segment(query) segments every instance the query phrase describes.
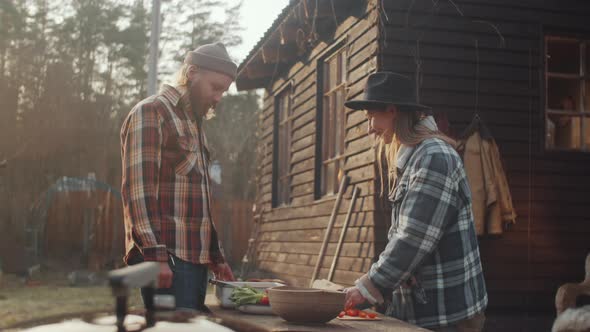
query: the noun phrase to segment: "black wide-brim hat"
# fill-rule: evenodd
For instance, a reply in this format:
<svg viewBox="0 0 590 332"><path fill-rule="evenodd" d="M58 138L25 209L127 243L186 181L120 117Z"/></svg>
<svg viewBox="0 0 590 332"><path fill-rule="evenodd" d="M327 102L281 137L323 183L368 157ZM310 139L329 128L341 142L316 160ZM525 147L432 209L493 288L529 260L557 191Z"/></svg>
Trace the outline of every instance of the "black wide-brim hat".
<svg viewBox="0 0 590 332"><path fill-rule="evenodd" d="M368 78L364 91L364 95L362 99L354 100L345 102L346 107L356 110L383 110L389 105L395 105L400 111L430 111L430 107L417 103L414 81L403 75L391 72L382 71L371 74Z"/></svg>

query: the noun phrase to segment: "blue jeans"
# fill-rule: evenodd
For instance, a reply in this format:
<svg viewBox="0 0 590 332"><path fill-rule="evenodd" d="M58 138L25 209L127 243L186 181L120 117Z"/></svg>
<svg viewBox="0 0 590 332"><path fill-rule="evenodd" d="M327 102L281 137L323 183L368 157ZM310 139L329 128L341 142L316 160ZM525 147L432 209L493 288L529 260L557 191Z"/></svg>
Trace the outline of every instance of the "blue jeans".
<svg viewBox="0 0 590 332"><path fill-rule="evenodd" d="M208 270L207 265L195 264L182 260L170 254L168 262L173 274L172 286L169 288L164 288L156 289L155 294L171 295L175 297L176 309L182 308L198 310L205 312L209 312L208 308L204 305L207 291L208 277ZM146 301L146 288L141 288L141 294L144 304Z"/></svg>

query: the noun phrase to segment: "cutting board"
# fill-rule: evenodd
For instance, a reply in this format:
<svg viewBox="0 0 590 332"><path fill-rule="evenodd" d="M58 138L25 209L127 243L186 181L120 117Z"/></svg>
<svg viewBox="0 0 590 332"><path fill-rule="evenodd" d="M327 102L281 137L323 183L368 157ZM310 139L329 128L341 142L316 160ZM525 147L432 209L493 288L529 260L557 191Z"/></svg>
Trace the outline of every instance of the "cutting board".
<svg viewBox="0 0 590 332"><path fill-rule="evenodd" d="M337 319L344 321L378 321L383 320L378 316L374 318L366 318L347 316L343 316L345 317L337 317Z"/></svg>

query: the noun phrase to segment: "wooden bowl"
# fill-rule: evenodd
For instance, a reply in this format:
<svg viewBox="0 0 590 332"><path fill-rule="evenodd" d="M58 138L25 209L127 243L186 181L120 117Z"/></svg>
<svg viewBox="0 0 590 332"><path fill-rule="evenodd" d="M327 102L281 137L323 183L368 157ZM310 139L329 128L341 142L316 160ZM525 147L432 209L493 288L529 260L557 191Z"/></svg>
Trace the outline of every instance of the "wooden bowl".
<svg viewBox="0 0 590 332"><path fill-rule="evenodd" d="M273 312L288 322L303 323L325 323L337 317L340 312L344 309L345 293L339 292L308 288L303 288L284 286L270 288L267 290L270 304Z"/></svg>

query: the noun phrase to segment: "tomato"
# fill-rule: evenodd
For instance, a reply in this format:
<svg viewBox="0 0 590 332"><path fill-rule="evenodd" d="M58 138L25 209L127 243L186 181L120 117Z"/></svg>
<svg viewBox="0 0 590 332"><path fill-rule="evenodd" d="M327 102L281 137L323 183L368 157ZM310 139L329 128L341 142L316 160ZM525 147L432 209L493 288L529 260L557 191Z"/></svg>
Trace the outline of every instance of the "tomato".
<svg viewBox="0 0 590 332"><path fill-rule="evenodd" d="M359 314L359 310L357 309L347 309L346 311L346 315L353 317L357 317Z"/></svg>
<svg viewBox="0 0 590 332"><path fill-rule="evenodd" d="M368 318L374 319L374 317L375 319L377 315L374 313L367 313Z"/></svg>
<svg viewBox="0 0 590 332"><path fill-rule="evenodd" d="M338 316L340 318L342 318L347 314L343 311L341 311Z"/></svg>
<svg viewBox="0 0 590 332"><path fill-rule="evenodd" d="M265 305L269 305L269 300L268 296L264 295L260 300L259 304Z"/></svg>
<svg viewBox="0 0 590 332"><path fill-rule="evenodd" d="M365 318L367 317L367 313L363 311L360 311L358 315L360 318Z"/></svg>

